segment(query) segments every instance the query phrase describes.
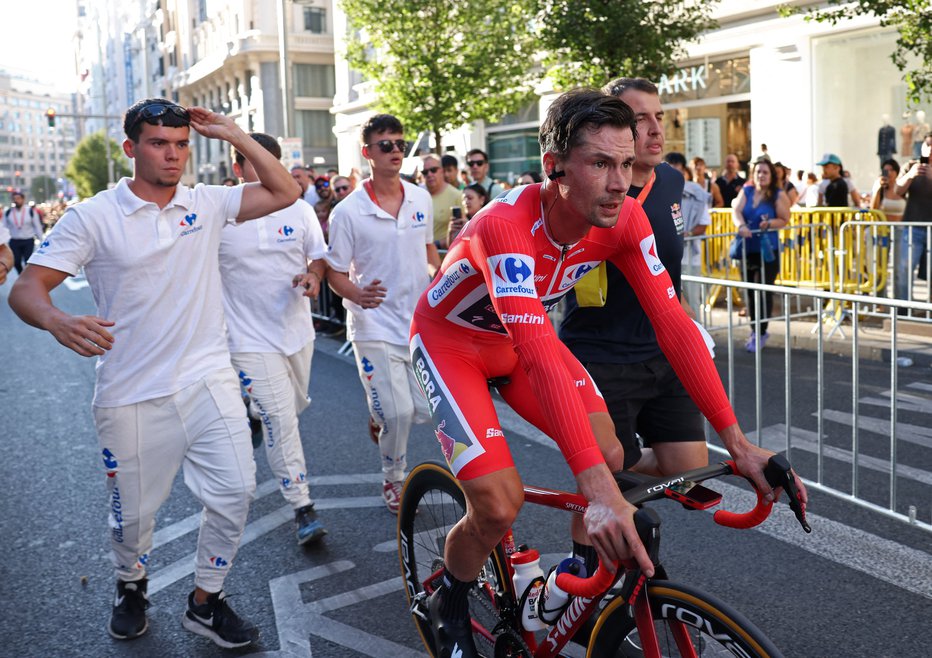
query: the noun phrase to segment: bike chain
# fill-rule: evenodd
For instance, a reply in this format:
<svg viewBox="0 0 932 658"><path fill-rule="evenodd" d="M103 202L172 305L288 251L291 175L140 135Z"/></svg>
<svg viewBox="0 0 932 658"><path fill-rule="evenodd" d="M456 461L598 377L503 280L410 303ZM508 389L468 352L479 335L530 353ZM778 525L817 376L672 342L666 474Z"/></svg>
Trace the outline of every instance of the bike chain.
<svg viewBox="0 0 932 658"><path fill-rule="evenodd" d="M480 595L475 588L470 588L470 596L478 601L482 607L494 617L499 620L498 624L492 629L492 634L496 637L495 644L496 651L495 658L532 658L532 653L529 647L524 641L520 634L515 631L500 610L493 606L488 597ZM513 654L499 654L498 650L501 637L507 637L521 652L517 657ZM481 586L477 582L477 587Z"/></svg>

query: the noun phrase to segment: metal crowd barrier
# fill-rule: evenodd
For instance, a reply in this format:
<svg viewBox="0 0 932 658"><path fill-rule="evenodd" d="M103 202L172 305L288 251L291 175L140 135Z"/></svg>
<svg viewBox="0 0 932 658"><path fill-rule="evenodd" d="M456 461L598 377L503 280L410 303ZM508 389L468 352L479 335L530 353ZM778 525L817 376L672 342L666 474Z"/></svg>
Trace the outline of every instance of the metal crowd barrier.
<svg viewBox="0 0 932 658"><path fill-rule="evenodd" d="M930 384L915 383L907 390L900 386L898 364L901 347L909 338L901 331L902 313L932 314L932 303L889 299L862 294L747 283L743 281L683 275L684 284L698 288L704 296L714 287L726 288L724 311L704 305L698 317L717 341L716 360L724 374L727 393L750 439L772 450L786 450L809 487L932 531L932 512L929 495L932 474L898 459L906 442L932 447L923 428L900 421L899 417L905 408L914 411L925 406L915 391L932 391ZM766 349L747 355L741 348L744 336L742 328L750 330L751 322L736 315L732 299L740 293L762 296L769 291L781 301L768 319L771 336L782 335L782 366L769 357L765 370L763 352L781 352L778 338ZM832 306L850 305L854 330L851 336L833 340L830 347L821 320ZM862 306L887 307L883 333L887 344L862 339L858 328ZM862 378L861 368L868 352L888 369L889 379L880 381L874 368L870 378ZM782 419L774 418L773 410L764 409L764 397L783 396ZM752 363L754 386L736 380L740 360L742 369ZM837 395L831 396L836 409L827 404L827 392L837 392L841 386L852 395L845 405ZM902 483L909 481L910 496L901 496ZM831 354L848 353L850 364ZM722 452L721 446L711 441L709 447ZM850 469L838 468L838 462L850 464ZM879 485L876 473L883 475ZM889 386L889 393L879 388Z"/></svg>

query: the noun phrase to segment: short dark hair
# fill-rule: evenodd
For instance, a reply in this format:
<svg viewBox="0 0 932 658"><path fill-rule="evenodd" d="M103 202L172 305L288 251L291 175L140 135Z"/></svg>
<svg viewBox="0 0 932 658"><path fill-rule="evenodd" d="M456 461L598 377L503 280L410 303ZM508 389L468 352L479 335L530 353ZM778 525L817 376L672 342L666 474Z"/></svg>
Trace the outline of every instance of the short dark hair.
<svg viewBox="0 0 932 658"><path fill-rule="evenodd" d="M682 153L672 151L667 153L664 157L664 161L671 165L677 165L681 166L685 169L687 166L687 161L685 157Z"/></svg>
<svg viewBox="0 0 932 658"><path fill-rule="evenodd" d="M488 191L485 187L478 183L474 183L465 187L463 191L470 190L474 192L484 199L483 205L487 204L490 200L490 196Z"/></svg>
<svg viewBox="0 0 932 658"><path fill-rule="evenodd" d="M474 155L481 155L485 161L489 160L488 154L482 150L477 148L474 148L467 152L467 157Z"/></svg>
<svg viewBox="0 0 932 658"><path fill-rule="evenodd" d="M621 95L629 89L633 89L654 95L659 95L659 89L655 84L645 78L639 77L621 77L613 80L602 87L602 91L608 95L617 97Z"/></svg>
<svg viewBox="0 0 932 658"><path fill-rule="evenodd" d="M444 169L451 167L455 167L459 170L459 163L457 158L452 155L446 154L441 157L441 164Z"/></svg>
<svg viewBox="0 0 932 658"><path fill-rule="evenodd" d="M367 145L372 135L380 133L393 133L404 134L404 129L401 121L394 116L389 114L376 114L369 118L363 125L361 131L361 140L363 145Z"/></svg>
<svg viewBox="0 0 932 658"><path fill-rule="evenodd" d="M157 117L140 119L139 115L146 107L159 104L173 106L183 109L178 103L162 98L148 98L136 102L127 110L124 116L123 129L126 137L135 143L139 140L143 122L153 125L161 125L169 127L188 127L190 123L186 110L183 116L171 111L167 112Z"/></svg>
<svg viewBox="0 0 932 658"><path fill-rule="evenodd" d="M277 140L269 134L258 132L252 132L248 134L253 140L257 142L277 159L281 160L281 147ZM245 156L237 150L234 149L234 160L241 168L246 160Z"/></svg>
<svg viewBox="0 0 932 658"><path fill-rule="evenodd" d="M526 176L530 177L534 183L540 183L543 179L541 173L537 171L532 170L528 170L520 174L518 178L522 178Z"/></svg>
<svg viewBox="0 0 932 658"><path fill-rule="evenodd" d="M631 129L633 137L637 138L635 115L629 106L617 98L601 91L589 88L580 88L562 94L549 107L546 116L539 129L539 142L542 153L550 152L562 157L568 157L573 148L579 145L583 130L594 130L606 125Z"/></svg>

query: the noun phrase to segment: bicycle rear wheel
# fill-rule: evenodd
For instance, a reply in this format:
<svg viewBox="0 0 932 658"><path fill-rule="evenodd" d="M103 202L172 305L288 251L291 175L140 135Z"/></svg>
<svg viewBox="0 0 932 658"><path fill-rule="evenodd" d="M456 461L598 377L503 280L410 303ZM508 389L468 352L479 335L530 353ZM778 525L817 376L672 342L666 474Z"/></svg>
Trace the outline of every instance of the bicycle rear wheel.
<svg viewBox="0 0 932 658"><path fill-rule="evenodd" d="M443 559L446 537L450 530L466 513L465 497L453 475L441 463L427 462L416 467L407 478L402 493L398 523L399 555L408 603L412 606L412 615L425 646L433 657L436 653L423 594L428 594L439 586L439 575L443 567ZM504 596L511 591L503 550L498 545L486 562L475 586L469 594L470 615L473 622L473 634L478 650L484 655L492 656L495 639L492 631L500 620L498 611Z"/></svg>
<svg viewBox="0 0 932 658"><path fill-rule="evenodd" d="M660 580L647 583L647 594L662 657L676 657L695 656L711 658L741 656L760 658L782 658L782 654L765 635L744 616L716 598L686 585ZM615 598L603 611L593 631L587 657L643 658L640 639L634 620L630 618L624 601ZM680 644L677 643L677 633L681 633Z"/></svg>

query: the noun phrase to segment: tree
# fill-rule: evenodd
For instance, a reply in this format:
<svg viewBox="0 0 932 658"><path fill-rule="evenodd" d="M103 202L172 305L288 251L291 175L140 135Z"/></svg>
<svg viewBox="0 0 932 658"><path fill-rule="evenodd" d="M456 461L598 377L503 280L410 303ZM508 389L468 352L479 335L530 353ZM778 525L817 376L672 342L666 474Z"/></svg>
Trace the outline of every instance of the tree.
<svg viewBox="0 0 932 658"><path fill-rule="evenodd" d="M108 172L105 137L102 131L87 136L79 142L72 157L65 168L65 176L73 182L79 198L87 198L107 188L108 180ZM115 140L110 139L110 155L113 162L115 178L130 175L131 171L126 163L121 146Z"/></svg>
<svg viewBox="0 0 932 658"><path fill-rule="evenodd" d="M46 175L39 175L34 177L30 185L30 197L39 203L55 199L57 196L57 185L55 179Z"/></svg>
<svg viewBox="0 0 932 658"><path fill-rule="evenodd" d="M673 69L675 61L686 56L685 45L696 40L703 32L718 26L710 17L717 0L698 2L690 0L544 0L537 22L540 48L546 53L543 60L548 76L559 90L582 85L600 87L612 79L622 76L641 76L655 81Z"/></svg>
<svg viewBox="0 0 932 658"><path fill-rule="evenodd" d="M529 27L536 13L536 3L509 0L341 0L353 33L347 43L346 57L349 64L374 83L378 99L377 109L397 116L405 125L409 135L430 129L440 152L443 131L456 129L475 120L496 121L505 114L515 111L531 97L536 79L534 63L535 44Z"/></svg>
<svg viewBox="0 0 932 658"><path fill-rule="evenodd" d="M804 13L807 21L813 20L828 23L833 26L846 19L858 16L871 16L879 18L881 26L895 27L898 31L897 47L891 55L891 60L903 74L907 85L909 101L917 105L925 98L932 99L932 4L927 0L858 0L854 2L847 0L828 0L828 7L804 9L787 6L780 7L780 13L785 16ZM914 65L918 57L918 65Z"/></svg>

